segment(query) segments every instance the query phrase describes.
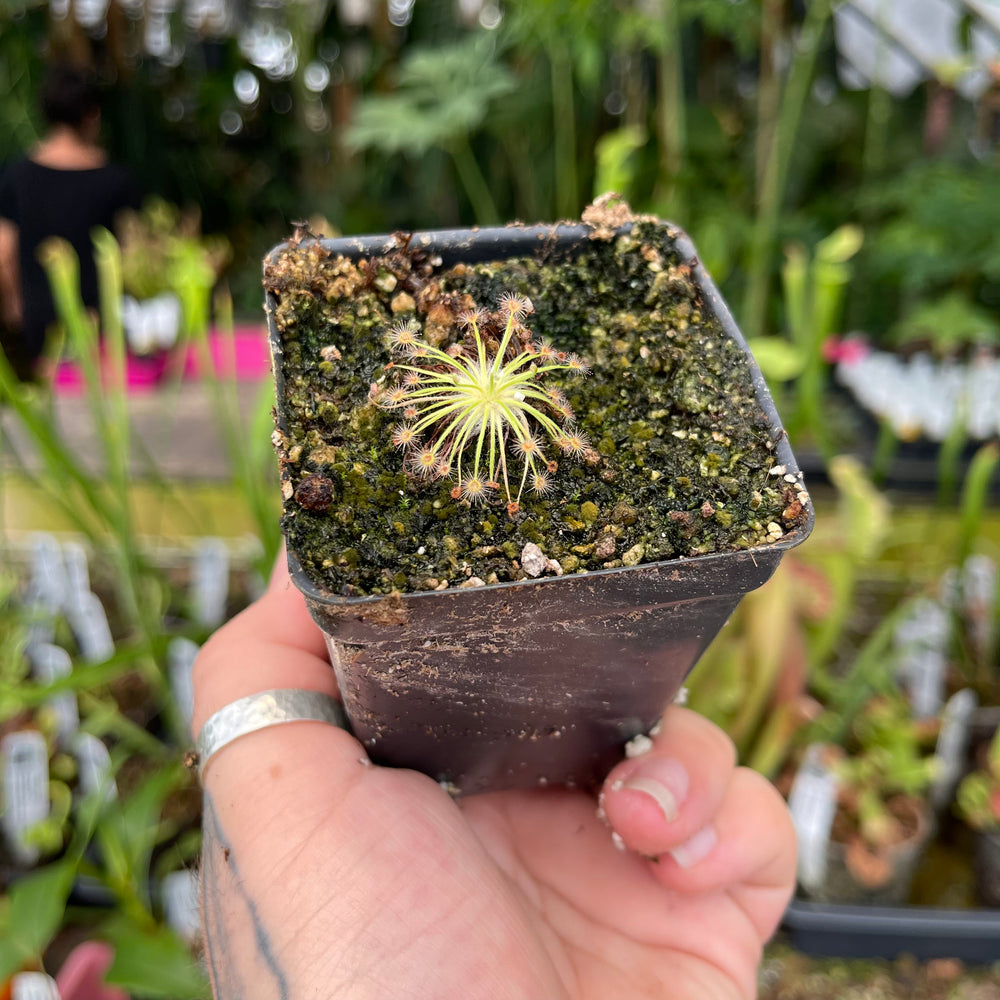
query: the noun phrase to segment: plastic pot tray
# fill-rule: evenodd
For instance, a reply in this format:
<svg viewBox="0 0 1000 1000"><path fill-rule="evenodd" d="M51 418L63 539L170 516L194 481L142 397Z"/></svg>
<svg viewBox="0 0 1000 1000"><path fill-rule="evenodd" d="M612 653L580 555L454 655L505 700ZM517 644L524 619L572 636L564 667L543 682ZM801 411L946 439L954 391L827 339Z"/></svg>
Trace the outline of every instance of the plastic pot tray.
<svg viewBox="0 0 1000 1000"><path fill-rule="evenodd" d="M812 527L811 504L807 523L775 543L749 550L475 588L348 599L321 589L303 573L294 552L288 551L291 576L325 635L351 727L375 762L415 768L462 792L560 784L593 787L621 757L626 742L653 727L687 675L744 594L766 583L785 552L805 539ZM439 257L443 266L529 256L543 247L548 257L586 244L592 231L583 224L415 233L410 243ZM668 227L680 257L688 266L705 302L747 356L758 402L776 438L775 459L794 475L799 470L762 377L733 319L685 234ZM381 254L396 245L390 236L323 240L327 250L354 258ZM274 320L275 298L268 293L267 312L281 427L285 430L281 344Z"/></svg>
<svg viewBox="0 0 1000 1000"><path fill-rule="evenodd" d="M991 964L1000 960L1000 909L956 909L918 906L880 907L815 903L796 899L789 905L782 922L790 944L799 951L816 956L851 958L893 958L907 953L918 959L953 958L972 964Z"/></svg>

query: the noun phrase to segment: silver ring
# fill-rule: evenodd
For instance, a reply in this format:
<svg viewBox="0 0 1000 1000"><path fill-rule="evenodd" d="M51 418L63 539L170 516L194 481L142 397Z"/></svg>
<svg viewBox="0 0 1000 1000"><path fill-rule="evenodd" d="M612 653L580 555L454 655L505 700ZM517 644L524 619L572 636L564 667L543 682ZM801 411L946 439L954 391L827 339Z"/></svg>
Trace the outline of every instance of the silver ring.
<svg viewBox="0 0 1000 1000"><path fill-rule="evenodd" d="M239 699L219 709L205 722L196 741L199 780L203 777L209 759L221 749L239 738L267 727L296 721L321 721L346 729L347 725L341 704L332 697L318 692L298 689L272 689Z"/></svg>

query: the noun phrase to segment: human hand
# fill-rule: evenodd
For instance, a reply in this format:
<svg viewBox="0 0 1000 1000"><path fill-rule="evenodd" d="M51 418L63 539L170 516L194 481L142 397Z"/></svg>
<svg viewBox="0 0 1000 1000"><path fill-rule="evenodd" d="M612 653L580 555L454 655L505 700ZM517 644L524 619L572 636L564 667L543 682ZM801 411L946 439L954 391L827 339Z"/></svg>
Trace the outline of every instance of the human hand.
<svg viewBox="0 0 1000 1000"><path fill-rule="evenodd" d="M714 724L683 708L670 707L648 753L621 763L606 780L599 804L585 792L554 789L489 793L453 801L436 782L417 772L373 766L352 735L327 723L303 722L266 728L223 747L206 767L202 901L207 957L216 1000L319 997L330 1000L634 1000L735 1000L754 996L762 946L774 930L793 889L796 841L787 811L775 789L755 772L736 767L732 743ZM195 733L212 713L239 698L273 688L298 688L336 695L336 684L321 637L281 561L266 595L213 636L195 667Z"/></svg>

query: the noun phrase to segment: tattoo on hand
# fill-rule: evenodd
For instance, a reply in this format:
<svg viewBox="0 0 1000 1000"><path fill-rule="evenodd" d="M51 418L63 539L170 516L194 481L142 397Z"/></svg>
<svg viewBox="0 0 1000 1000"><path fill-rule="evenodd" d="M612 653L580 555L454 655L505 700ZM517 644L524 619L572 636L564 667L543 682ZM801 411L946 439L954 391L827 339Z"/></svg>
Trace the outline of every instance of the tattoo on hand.
<svg viewBox="0 0 1000 1000"><path fill-rule="evenodd" d="M210 795L206 792L204 806L204 832L201 874L201 902L207 963L215 1000L246 1000L250 998L290 1000L288 980L275 954L271 938L260 917L257 905L243 883L235 853L226 838Z"/></svg>

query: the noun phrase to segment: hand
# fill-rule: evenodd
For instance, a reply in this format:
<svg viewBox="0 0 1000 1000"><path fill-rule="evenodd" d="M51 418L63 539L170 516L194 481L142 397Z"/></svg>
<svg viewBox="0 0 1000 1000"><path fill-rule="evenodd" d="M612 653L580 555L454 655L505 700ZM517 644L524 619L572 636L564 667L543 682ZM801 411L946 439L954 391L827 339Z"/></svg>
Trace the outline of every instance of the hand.
<svg viewBox="0 0 1000 1000"><path fill-rule="evenodd" d="M725 1000L753 997L762 946L774 930L793 889L796 841L785 806L771 785L752 771L735 767L733 745L719 729L691 711L671 706L649 753L620 763L605 782L600 805L584 792L555 789L490 793L453 801L433 780L416 772L372 766L361 745L346 732L324 723L300 722L260 730L220 749L206 769L202 906L209 968L216 999L431 1000ZM195 733L214 711L238 698L272 688L301 688L336 694L335 680L319 633L281 562L266 595L209 640L196 663Z"/></svg>

